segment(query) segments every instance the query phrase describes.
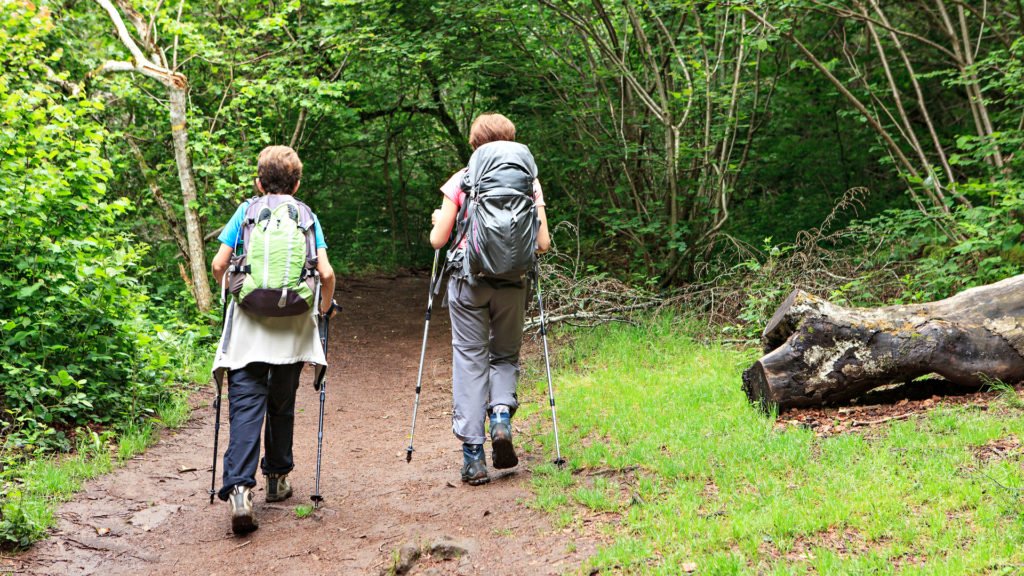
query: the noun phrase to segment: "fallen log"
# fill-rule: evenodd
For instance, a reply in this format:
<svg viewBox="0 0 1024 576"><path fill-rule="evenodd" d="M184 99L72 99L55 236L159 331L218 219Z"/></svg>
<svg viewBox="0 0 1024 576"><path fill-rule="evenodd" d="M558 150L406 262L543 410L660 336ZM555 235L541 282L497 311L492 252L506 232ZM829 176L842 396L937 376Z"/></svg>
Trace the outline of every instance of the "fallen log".
<svg viewBox="0 0 1024 576"><path fill-rule="evenodd" d="M893 306L870 309L840 307L798 289L793 291L775 313L761 336L765 354L743 373L743 387L749 399L766 410L775 405L779 410L847 401L880 386L909 381L933 372L958 385L981 386L992 379L1014 384L1024 380L1024 274L993 284L969 289L944 300L916 305Z"/></svg>

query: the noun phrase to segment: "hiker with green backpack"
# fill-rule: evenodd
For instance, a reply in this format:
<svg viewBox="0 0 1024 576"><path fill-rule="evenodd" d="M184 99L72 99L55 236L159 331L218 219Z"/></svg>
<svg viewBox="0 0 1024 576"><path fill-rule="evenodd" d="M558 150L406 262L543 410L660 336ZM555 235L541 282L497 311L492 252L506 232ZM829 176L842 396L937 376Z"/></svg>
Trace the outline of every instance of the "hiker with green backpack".
<svg viewBox="0 0 1024 576"><path fill-rule="evenodd" d="M326 318L334 311L335 276L328 259L322 229L312 210L293 196L299 188L303 166L296 152L287 146L269 146L259 153L255 185L260 195L241 204L218 238L221 246L212 263L212 270L225 298L224 327L213 367L219 391L226 372L228 384L230 439L224 456L222 485L216 496L229 503L232 531L240 535L258 528L253 506L257 463L265 478L266 502L284 501L293 494L286 477L293 469L292 444L296 394L302 367L308 361L324 371L328 362L318 332L319 313ZM260 459L260 436L265 423L264 456Z"/></svg>
<svg viewBox="0 0 1024 576"><path fill-rule="evenodd" d="M474 119L468 140L474 151L467 167L454 174L440 189L444 196L441 208L433 212L430 244L436 249L443 247L455 229L456 234L446 257L446 272L451 276L447 286L452 333L453 363L453 433L463 444L462 482L476 486L490 481L484 455L485 419L489 418L493 466L497 469L511 468L519 464L512 440L511 419L518 406L516 390L529 275L534 269L536 252L545 252L550 246L543 196L533 156L527 147L515 142L515 125L502 114L483 114Z"/></svg>

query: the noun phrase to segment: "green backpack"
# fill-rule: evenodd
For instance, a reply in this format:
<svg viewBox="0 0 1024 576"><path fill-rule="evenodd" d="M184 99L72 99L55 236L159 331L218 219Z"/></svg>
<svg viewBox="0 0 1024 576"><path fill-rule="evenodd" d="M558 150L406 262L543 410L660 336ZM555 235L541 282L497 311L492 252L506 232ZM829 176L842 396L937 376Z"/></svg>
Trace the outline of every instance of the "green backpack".
<svg viewBox="0 0 1024 576"><path fill-rule="evenodd" d="M228 288L241 308L255 315L272 317L291 316L305 313L314 308L319 289L313 212L307 206L290 195L268 194L251 200L244 216L239 240L242 250L236 245L228 270Z"/></svg>

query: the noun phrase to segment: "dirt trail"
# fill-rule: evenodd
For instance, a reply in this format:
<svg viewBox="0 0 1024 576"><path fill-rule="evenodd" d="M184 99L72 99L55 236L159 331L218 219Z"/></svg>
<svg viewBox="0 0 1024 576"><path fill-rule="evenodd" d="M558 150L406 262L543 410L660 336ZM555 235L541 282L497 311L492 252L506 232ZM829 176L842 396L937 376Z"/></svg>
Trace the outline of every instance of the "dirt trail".
<svg viewBox="0 0 1024 576"><path fill-rule="evenodd" d="M321 492L327 501L312 518L298 519L293 511L296 504L308 504L314 477L318 399L311 386L311 370L305 370L299 395L295 445L296 469L290 477L296 496L280 505L264 503L262 477L258 477L257 510L261 528L245 538L231 535L225 503L208 504L212 442L212 391L204 391L189 423L179 431L165 432L158 444L117 472L95 480L59 511L59 525L52 537L17 557L0 560L0 571L35 574L379 574L390 567L402 544L428 545L447 536L469 553L451 561L428 555L413 566L410 574L555 574L573 570L593 547L577 539L570 553L565 534L552 529L548 516L525 507L530 469L551 455L527 455L515 471L492 475L491 484L476 488L463 485L459 480L460 449L450 430L450 333L446 310L436 309L432 322L413 462L404 461L423 324L427 277L404 276L349 282L338 298L346 310L332 321ZM221 454L226 443L226 425L222 427Z"/></svg>

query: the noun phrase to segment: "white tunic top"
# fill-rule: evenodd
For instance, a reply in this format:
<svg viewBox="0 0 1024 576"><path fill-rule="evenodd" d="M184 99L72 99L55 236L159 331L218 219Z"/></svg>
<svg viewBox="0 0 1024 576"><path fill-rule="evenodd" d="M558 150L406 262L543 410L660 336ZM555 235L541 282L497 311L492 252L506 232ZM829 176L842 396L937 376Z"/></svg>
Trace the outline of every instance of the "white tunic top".
<svg viewBox="0 0 1024 576"><path fill-rule="evenodd" d="M317 314L315 308L307 314L285 317L263 317L250 314L236 306L233 299L228 305L224 327L213 366L214 376L219 378L224 370L232 370L242 368L254 361L277 365L307 362L326 367L327 363L319 337Z"/></svg>

